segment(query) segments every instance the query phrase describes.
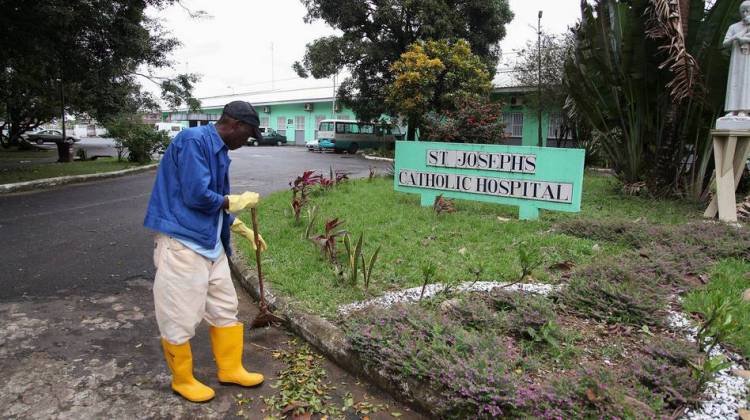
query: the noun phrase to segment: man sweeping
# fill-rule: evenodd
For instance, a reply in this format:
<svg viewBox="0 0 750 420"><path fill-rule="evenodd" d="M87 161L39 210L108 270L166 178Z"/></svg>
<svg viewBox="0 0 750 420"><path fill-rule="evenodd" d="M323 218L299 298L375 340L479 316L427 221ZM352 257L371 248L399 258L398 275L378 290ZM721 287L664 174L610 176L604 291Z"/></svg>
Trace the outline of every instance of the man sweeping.
<svg viewBox="0 0 750 420"><path fill-rule="evenodd" d="M204 318L209 325L211 342L219 381L249 387L261 384L265 378L260 374L247 372L242 365L243 341L243 324L237 321L238 300L230 274L227 258L231 253L229 238L230 230L249 239L255 249L254 232L233 214L256 206L260 196L254 192L246 192L240 195L230 195L228 150L235 150L244 145L249 137L260 138L258 114L250 103L236 100L226 105L218 123L183 130L175 138L166 151L160 164L144 222L145 227L156 231L154 258L156 270L154 289L155 313L167 364L172 374L172 389L186 399L195 402L209 401L215 395L212 389L194 378L190 341L197 326ZM266 243L259 237L260 250L265 250Z"/></svg>

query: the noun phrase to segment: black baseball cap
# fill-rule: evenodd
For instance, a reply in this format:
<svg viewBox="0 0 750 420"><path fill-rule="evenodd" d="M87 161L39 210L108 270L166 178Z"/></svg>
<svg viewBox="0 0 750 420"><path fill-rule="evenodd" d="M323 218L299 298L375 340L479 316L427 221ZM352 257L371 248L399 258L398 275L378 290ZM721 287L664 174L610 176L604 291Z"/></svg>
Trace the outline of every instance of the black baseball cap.
<svg viewBox="0 0 750 420"><path fill-rule="evenodd" d="M233 101L227 104L226 104L223 110L223 115L237 120L247 124L252 127L251 137L257 140L262 140L262 134L259 129L260 122L258 114L254 108L250 103L243 101Z"/></svg>

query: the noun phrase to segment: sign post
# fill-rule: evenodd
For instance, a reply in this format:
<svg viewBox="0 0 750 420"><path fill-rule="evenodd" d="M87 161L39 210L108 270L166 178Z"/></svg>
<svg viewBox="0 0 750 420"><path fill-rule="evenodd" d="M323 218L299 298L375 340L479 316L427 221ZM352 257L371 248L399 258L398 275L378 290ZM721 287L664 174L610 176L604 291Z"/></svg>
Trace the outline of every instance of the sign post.
<svg viewBox="0 0 750 420"><path fill-rule="evenodd" d="M519 206L519 219L534 220L538 218L540 209L574 212L580 211L585 151L581 149L549 148L517 146L432 142L398 141L396 145L396 155L394 175L394 187L396 191L421 194L421 206L431 206L437 196L441 194L445 197Z"/></svg>

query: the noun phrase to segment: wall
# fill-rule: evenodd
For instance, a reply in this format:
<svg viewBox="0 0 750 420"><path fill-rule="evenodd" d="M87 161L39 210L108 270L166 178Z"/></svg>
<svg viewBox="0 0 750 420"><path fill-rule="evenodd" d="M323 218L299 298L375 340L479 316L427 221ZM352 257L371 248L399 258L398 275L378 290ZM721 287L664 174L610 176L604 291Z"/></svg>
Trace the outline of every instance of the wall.
<svg viewBox="0 0 750 420"><path fill-rule="evenodd" d="M503 112L519 112L523 114L523 125L521 137L512 137L509 143L512 144L528 146L538 146L538 111L535 107L531 107L526 104L524 100L524 93L494 93L491 97L504 103ZM557 144L557 140L548 138L549 131L550 117L552 113L561 112L561 108L542 111L542 138L544 147L548 145L553 146ZM521 101L521 105L511 105L513 98Z"/></svg>

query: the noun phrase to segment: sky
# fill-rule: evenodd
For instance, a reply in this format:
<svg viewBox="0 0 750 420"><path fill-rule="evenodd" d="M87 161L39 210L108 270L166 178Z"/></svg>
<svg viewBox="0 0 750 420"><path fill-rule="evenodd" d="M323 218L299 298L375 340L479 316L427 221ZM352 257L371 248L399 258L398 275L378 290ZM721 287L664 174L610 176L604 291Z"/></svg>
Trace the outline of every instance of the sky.
<svg viewBox="0 0 750 420"><path fill-rule="evenodd" d="M332 80L300 80L291 68L293 62L302 59L306 44L319 37L335 34L334 30L320 20L307 25L303 20L306 11L300 0L182 0L182 4L192 10L205 10L211 18L194 19L179 5L151 12L151 16L160 19L164 28L183 43L171 55L174 66L171 71L159 71L158 75L187 72L201 74L201 80L196 86L194 94L198 97L218 96L239 93L316 86L332 86ZM506 27L507 36L500 44L505 54L498 67L501 72L511 66L517 55L515 51L524 47L527 41L536 39L537 12L543 10L542 30L552 33L560 33L576 23L580 16L579 0L508 0L516 18ZM155 94L159 90L144 79L143 85Z"/></svg>

